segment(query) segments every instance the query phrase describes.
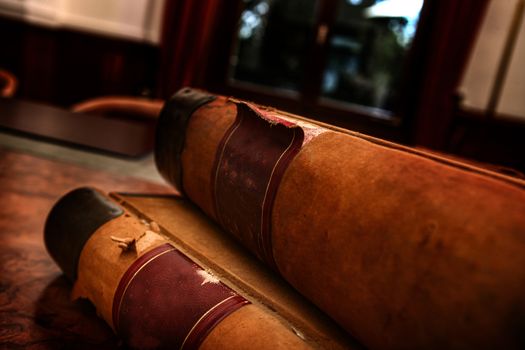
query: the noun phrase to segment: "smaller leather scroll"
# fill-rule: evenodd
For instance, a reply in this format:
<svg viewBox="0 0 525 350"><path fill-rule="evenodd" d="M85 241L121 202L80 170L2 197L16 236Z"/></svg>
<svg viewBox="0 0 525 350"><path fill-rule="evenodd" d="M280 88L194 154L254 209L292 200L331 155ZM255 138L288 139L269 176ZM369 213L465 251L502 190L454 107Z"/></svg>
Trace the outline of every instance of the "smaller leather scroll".
<svg viewBox="0 0 525 350"><path fill-rule="evenodd" d="M125 339L132 348L197 349L212 329L224 318L249 302L186 257L170 244L164 244L153 249L143 255L132 264L122 278L116 291L113 303L113 322L118 333Z"/></svg>

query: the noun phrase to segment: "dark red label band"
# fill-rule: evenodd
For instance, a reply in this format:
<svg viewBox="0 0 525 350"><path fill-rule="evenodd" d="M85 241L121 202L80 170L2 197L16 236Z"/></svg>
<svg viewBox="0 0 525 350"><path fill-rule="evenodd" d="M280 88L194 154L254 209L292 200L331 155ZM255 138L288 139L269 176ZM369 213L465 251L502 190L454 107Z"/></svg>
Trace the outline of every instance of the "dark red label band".
<svg viewBox="0 0 525 350"><path fill-rule="evenodd" d="M208 334L222 319L249 302L219 281L169 244L165 244L154 249L139 257L125 273L116 291L113 303L113 322L118 334L133 348L197 349Z"/></svg>
<svg viewBox="0 0 525 350"><path fill-rule="evenodd" d="M238 112L236 121L224 136L216 155L214 170L212 174L212 191L214 196L215 212L216 218L226 230L234 235L263 261L275 268L271 240L271 217L274 200L282 177L290 162L299 151L304 138L304 134L301 128L290 125L284 125L283 121L269 120L245 104L239 103L237 107Z"/></svg>

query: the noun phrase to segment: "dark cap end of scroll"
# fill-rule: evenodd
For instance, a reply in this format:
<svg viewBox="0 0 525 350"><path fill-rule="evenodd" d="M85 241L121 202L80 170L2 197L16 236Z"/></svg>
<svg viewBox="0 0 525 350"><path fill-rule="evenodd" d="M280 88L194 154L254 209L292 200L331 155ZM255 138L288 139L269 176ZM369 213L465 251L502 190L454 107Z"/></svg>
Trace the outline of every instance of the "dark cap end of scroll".
<svg viewBox="0 0 525 350"><path fill-rule="evenodd" d="M200 90L187 87L179 90L166 102L161 112L157 125L155 147L155 160L157 168L160 173L166 180L177 188L182 194L184 191L182 181L182 172L181 155L184 148L186 129L190 118L193 112L203 105L215 100L216 96Z"/></svg>
<svg viewBox="0 0 525 350"><path fill-rule="evenodd" d="M72 281L76 281L78 262L84 245L91 236L100 226L124 213L123 209L100 192L92 188L84 187L73 190L65 195L54 205L47 218L44 230L44 239L46 247L49 253L62 270L67 277Z"/></svg>

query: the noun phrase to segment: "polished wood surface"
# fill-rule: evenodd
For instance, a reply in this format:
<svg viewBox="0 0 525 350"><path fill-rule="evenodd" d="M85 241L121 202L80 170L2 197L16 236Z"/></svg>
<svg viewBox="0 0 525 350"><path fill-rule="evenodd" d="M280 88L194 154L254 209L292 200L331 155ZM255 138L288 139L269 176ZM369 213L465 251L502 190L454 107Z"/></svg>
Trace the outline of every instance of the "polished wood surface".
<svg viewBox="0 0 525 350"><path fill-rule="evenodd" d="M0 149L0 349L52 349L59 348L92 349L110 349L120 346L119 341L105 322L97 317L94 308L87 302L70 300L71 285L62 274L59 269L46 252L43 241L43 228L47 213L56 200L68 191L80 186L93 186L105 191L136 191L150 193L171 193L167 187L128 177L83 168L75 165L42 159L26 154Z"/></svg>
<svg viewBox="0 0 525 350"><path fill-rule="evenodd" d="M0 129L12 132L25 134L59 142L130 157L142 156L152 151L154 142L155 120L115 119L94 114L80 114L71 112L67 110L29 101L13 99L0 99Z"/></svg>

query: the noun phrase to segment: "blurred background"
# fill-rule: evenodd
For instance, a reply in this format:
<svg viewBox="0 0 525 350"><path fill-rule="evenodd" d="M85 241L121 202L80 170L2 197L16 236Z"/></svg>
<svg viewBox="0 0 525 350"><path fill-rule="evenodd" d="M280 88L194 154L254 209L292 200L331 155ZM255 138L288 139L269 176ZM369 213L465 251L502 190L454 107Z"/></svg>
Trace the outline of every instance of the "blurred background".
<svg viewBox="0 0 525 350"><path fill-rule="evenodd" d="M192 86L269 105L336 125L405 144L480 162L525 170L525 47L524 0L206 0L194 1L170 0L0 0L0 70L8 72L17 79L17 87L11 98L47 104L67 109L76 104L96 97L116 95L144 99L166 99L182 86Z"/></svg>

